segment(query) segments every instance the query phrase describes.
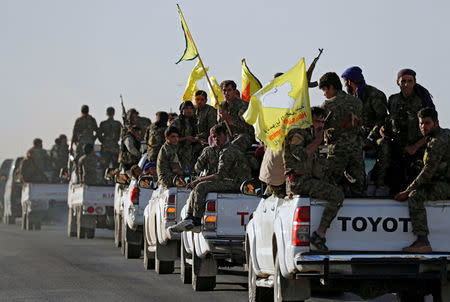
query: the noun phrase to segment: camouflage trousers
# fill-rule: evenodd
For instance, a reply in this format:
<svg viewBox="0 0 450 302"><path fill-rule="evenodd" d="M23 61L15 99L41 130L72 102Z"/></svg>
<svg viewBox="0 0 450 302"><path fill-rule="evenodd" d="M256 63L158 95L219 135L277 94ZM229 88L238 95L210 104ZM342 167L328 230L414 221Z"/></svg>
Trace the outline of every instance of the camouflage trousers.
<svg viewBox="0 0 450 302"><path fill-rule="evenodd" d="M239 192L241 183L231 180L215 180L211 181L205 181L198 184L193 190L190 195L188 208L187 212L188 214L198 218L202 218L204 214L206 205L206 198L208 193L213 192L221 193L230 192Z"/></svg>
<svg viewBox="0 0 450 302"><path fill-rule="evenodd" d="M102 150L101 154L102 158L101 160L103 168L117 168L119 165L118 161L119 151L117 150Z"/></svg>
<svg viewBox="0 0 450 302"><path fill-rule="evenodd" d="M278 186L267 184L268 189L267 191L267 195L272 195L272 194L276 197L280 198L284 198L286 195L286 183L281 184L283 185L278 185Z"/></svg>
<svg viewBox="0 0 450 302"><path fill-rule="evenodd" d="M238 135L233 137L231 144L235 145L241 151L245 153L246 152L248 148L250 148L252 144L254 139L249 134L245 133L242 133Z"/></svg>
<svg viewBox="0 0 450 302"><path fill-rule="evenodd" d="M426 201L447 200L450 196L450 183L439 181L432 184L420 187L416 190L410 192L407 199L409 211L410 216L413 229L413 233L418 236L426 235L430 233L429 232L427 221L427 215L424 203Z"/></svg>
<svg viewBox="0 0 450 302"><path fill-rule="evenodd" d="M358 144L350 144L346 146L329 145L329 152L327 158L327 165L325 173L325 180L342 188L349 186L353 194L363 194L365 190L366 178L364 161L363 156L362 145Z"/></svg>
<svg viewBox="0 0 450 302"><path fill-rule="evenodd" d="M311 198L325 200L327 203L323 212L320 223L320 227L324 227L328 228L338 212L343 203L344 197L344 192L336 186L324 181L305 176L301 176L287 182L287 192L296 195L307 195Z"/></svg>

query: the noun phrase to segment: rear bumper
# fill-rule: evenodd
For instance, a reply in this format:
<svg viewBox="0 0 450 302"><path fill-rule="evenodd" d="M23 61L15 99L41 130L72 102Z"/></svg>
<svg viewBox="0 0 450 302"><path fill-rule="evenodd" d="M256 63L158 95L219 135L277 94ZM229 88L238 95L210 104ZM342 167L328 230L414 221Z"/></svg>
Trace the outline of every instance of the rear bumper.
<svg viewBox="0 0 450 302"><path fill-rule="evenodd" d="M296 255L295 260L297 271L295 275L297 279L304 278L314 278L323 279L325 283L330 279L435 279L439 279L443 282L449 281L450 261L450 254L443 253L429 254L368 254L361 254L337 253L332 255L328 254L316 254L305 253Z"/></svg>
<svg viewBox="0 0 450 302"><path fill-rule="evenodd" d="M213 253L215 258L230 258L234 260L241 260L245 261L245 250L244 243L245 243L244 239L228 238L222 238L218 239L206 239L211 249L211 253Z"/></svg>

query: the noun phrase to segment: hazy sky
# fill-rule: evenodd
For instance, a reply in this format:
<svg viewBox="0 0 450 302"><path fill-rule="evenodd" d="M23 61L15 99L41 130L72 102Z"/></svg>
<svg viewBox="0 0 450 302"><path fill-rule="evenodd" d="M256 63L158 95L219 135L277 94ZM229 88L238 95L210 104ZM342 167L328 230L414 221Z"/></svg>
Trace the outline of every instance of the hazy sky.
<svg viewBox="0 0 450 302"><path fill-rule="evenodd" d="M182 1L124 0L0 0L0 78L1 106L0 159L22 155L31 146L33 138L42 137L45 148L50 148L57 136L63 132L70 137L74 121L80 114L81 104L88 104L98 123L105 118L105 111L108 106L116 107L116 117L120 119L120 93L124 95L126 108L135 107L140 113L154 120L155 111L177 109L189 74L195 62L175 63L183 53L185 43L176 6L179 3L204 61L218 81L231 78L241 85L241 59L245 57L252 72L264 83L269 82L276 71L287 71L304 56L308 66L320 47L325 49L314 73L314 80L327 71L334 71L340 74L348 67L358 65L362 68L367 82L381 89L389 96L399 90L395 83L397 71L408 66L417 72L417 81L432 91L442 126L450 127L450 106L444 95L448 78L450 46L449 35L449 1L380 0L262 1L225 1L201 0ZM324 99L320 89L310 89L311 105L321 104ZM200 83L200 88L206 89L206 83Z"/></svg>

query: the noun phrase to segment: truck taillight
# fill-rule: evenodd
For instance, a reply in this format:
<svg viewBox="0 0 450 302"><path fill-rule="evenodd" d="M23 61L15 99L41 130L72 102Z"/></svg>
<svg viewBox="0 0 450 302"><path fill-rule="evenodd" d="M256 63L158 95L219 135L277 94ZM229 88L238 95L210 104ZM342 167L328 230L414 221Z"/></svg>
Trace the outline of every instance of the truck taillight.
<svg viewBox="0 0 450 302"><path fill-rule="evenodd" d="M166 212L166 216L167 220L175 220L176 218L176 208L172 206L168 206L170 207L167 207Z"/></svg>
<svg viewBox="0 0 450 302"><path fill-rule="evenodd" d="M206 206L206 211L211 212L216 212L216 202L214 201L207 201Z"/></svg>
<svg viewBox="0 0 450 302"><path fill-rule="evenodd" d="M131 191L130 198L132 203L136 205L139 204L139 195L140 189L136 187L133 187Z"/></svg>
<svg viewBox="0 0 450 302"><path fill-rule="evenodd" d="M175 203L175 196L176 195L172 194L170 195L169 195L168 199L168 203Z"/></svg>
<svg viewBox="0 0 450 302"><path fill-rule="evenodd" d="M294 214L293 220L292 231L292 245L297 246L309 246L310 242L309 240L310 226L310 206L302 206L297 208Z"/></svg>

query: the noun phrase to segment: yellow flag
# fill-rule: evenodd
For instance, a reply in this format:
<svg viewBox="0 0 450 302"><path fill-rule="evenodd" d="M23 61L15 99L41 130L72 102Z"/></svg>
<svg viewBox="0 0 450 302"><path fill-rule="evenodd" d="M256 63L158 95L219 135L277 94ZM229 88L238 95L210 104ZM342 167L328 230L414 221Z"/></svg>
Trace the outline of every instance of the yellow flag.
<svg viewBox="0 0 450 302"><path fill-rule="evenodd" d="M177 5L181 21L182 29L183 29L186 43L186 47L183 55L176 64L177 64L182 61L195 59L198 55L198 52L186 22L184 18L180 8L178 4Z"/></svg>
<svg viewBox="0 0 450 302"><path fill-rule="evenodd" d="M248 102L250 101L252 95L262 88L262 84L260 82L250 71L246 64L246 63L245 59L242 59L242 91L242 99Z"/></svg>
<svg viewBox="0 0 450 302"><path fill-rule="evenodd" d="M199 62L197 62L196 66L195 66L190 75L188 79L185 91L182 100L183 102L187 100L192 100L193 96L194 96L196 91L199 90L196 84L198 80L202 79L205 75L205 73L203 69L199 64ZM205 67L206 71L208 70L208 67Z"/></svg>
<svg viewBox="0 0 450 302"><path fill-rule="evenodd" d="M218 99L216 100L213 92L210 87L209 89L209 93L211 101L211 106L212 106L217 109L220 103L221 104L223 102L224 98L223 94L219 85L215 77L211 77L210 79L213 87L214 92Z"/></svg>
<svg viewBox="0 0 450 302"><path fill-rule="evenodd" d="M305 62L302 58L290 71L273 80L251 97L249 107L243 116L246 122L252 125L255 129L256 136L264 142L269 147L275 151L280 149L289 130L295 127L299 127L306 128L312 125L310 105L308 90L308 82L306 74Z"/></svg>

